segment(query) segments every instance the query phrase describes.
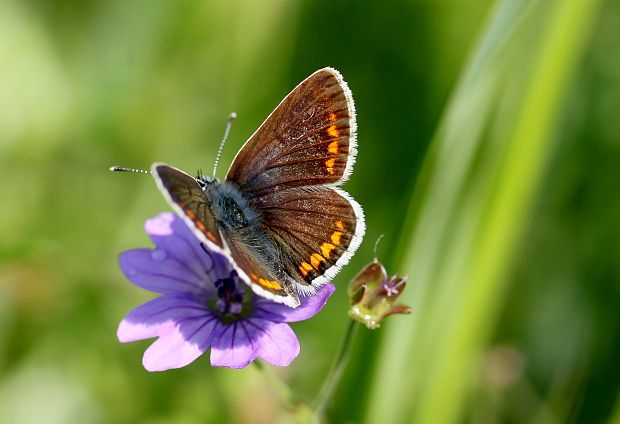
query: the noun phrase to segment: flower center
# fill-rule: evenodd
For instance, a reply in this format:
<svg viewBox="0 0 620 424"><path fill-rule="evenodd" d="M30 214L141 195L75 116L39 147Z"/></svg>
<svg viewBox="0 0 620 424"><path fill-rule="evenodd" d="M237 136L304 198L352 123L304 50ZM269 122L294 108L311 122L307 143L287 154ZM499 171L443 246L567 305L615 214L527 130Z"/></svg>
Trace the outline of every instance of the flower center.
<svg viewBox="0 0 620 424"><path fill-rule="evenodd" d="M228 277L219 279L215 281L215 286L217 290L217 299L215 303L215 310L224 322L232 322L248 314L249 310L249 306L246 297L246 290L244 284L238 284L238 273L233 269Z"/></svg>

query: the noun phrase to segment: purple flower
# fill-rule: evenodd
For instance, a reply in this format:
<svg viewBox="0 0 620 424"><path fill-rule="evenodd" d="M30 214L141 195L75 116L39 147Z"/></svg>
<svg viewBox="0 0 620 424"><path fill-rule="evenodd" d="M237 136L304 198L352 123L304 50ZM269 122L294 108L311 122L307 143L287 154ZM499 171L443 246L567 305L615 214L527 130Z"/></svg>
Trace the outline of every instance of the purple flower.
<svg viewBox="0 0 620 424"><path fill-rule="evenodd" d="M308 319L318 313L335 289L331 284L325 285L314 297L301 298L301 305L295 309L256 296L239 278L226 257L205 248L181 219L172 213L164 213L146 222L145 228L155 245L155 249L133 249L121 254L119 260L121 269L130 281L143 288L162 295L130 311L120 324L116 335L122 343L159 337L144 353L143 364L148 371L162 371L188 365L210 348L210 365L236 368L243 368L258 357L276 366L287 366L299 353L300 347L296 336L287 323Z"/></svg>

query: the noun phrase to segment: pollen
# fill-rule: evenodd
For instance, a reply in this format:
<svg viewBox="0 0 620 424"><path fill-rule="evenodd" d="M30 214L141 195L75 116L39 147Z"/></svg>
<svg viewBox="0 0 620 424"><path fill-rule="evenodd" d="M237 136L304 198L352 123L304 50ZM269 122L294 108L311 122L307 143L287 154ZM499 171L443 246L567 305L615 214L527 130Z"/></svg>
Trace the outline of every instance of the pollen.
<svg viewBox="0 0 620 424"><path fill-rule="evenodd" d="M327 128L327 133L330 137L335 138L339 136L339 131L337 130L335 125L332 125Z"/></svg>
<svg viewBox="0 0 620 424"><path fill-rule="evenodd" d="M341 237L343 233L338 231L336 231L331 235L331 239L334 245L340 245L341 241Z"/></svg>
<svg viewBox="0 0 620 424"><path fill-rule="evenodd" d="M332 141L328 146L328 152L332 154L339 154L338 141Z"/></svg>
<svg viewBox="0 0 620 424"><path fill-rule="evenodd" d="M343 230L344 229L344 225L342 221L340 220L336 220L335 223L336 227L340 230Z"/></svg>
<svg viewBox="0 0 620 424"><path fill-rule="evenodd" d="M327 169L327 172L331 175L335 174L334 173L334 166L336 159L337 158L331 158L324 161Z"/></svg>
<svg viewBox="0 0 620 424"><path fill-rule="evenodd" d="M321 261L325 261L325 258L319 254L317 253L313 253L310 258L312 266L317 270L318 270L319 266Z"/></svg>
<svg viewBox="0 0 620 424"><path fill-rule="evenodd" d="M331 251L335 249L336 248L333 244L329 243L326 242L321 245L321 248L322 256L328 259L331 253Z"/></svg>

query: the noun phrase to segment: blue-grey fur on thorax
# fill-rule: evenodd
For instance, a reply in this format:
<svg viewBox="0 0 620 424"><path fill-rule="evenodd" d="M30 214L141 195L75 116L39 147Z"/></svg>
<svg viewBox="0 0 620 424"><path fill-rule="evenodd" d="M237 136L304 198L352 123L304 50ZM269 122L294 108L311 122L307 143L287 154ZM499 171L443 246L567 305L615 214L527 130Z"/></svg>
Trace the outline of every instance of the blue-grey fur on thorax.
<svg viewBox="0 0 620 424"><path fill-rule="evenodd" d="M205 184L201 185L211 203L211 209L217 222L221 229L227 232L241 231L245 229L260 229L260 221L258 213L249 204L247 199L237 188L234 184L226 181L222 182L212 179L207 180L204 176L201 181Z"/></svg>
<svg viewBox="0 0 620 424"><path fill-rule="evenodd" d="M209 205L220 229L231 240L235 241L244 246L246 250L253 252L252 256L259 264L273 272L275 277L285 280L291 280L283 265L282 254L274 242L264 231L259 213L250 204L248 200L232 182L225 181L221 182L211 177L204 176L197 178L211 204Z"/></svg>

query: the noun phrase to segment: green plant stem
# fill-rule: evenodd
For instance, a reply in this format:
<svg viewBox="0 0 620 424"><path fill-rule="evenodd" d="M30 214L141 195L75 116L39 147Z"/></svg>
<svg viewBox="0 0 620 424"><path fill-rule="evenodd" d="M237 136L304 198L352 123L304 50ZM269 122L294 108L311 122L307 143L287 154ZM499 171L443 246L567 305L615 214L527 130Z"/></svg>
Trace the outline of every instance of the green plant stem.
<svg viewBox="0 0 620 424"><path fill-rule="evenodd" d="M339 350L326 379L313 405L312 411L307 405L295 396L289 386L281 379L268 367L258 361L253 362L256 369L260 371L273 387L281 400L297 417L302 422L321 423L326 409L332 399L340 381L349 358L353 340L359 326L359 322L349 319L344 337Z"/></svg>
<svg viewBox="0 0 620 424"><path fill-rule="evenodd" d="M293 417L295 422L304 423L308 423L312 422L313 416L313 412L305 402L297 397L286 383L278 376L273 372L271 368L258 361L254 361L253 363L256 369L260 371L273 387L281 401L285 406L288 413Z"/></svg>
<svg viewBox="0 0 620 424"><path fill-rule="evenodd" d="M322 387L313 405L315 422L321 422L325 411L330 402L341 379L343 372L346 367L349 358L353 340L359 326L358 322L353 320L349 320L345 331L345 335L338 354Z"/></svg>
<svg viewBox="0 0 620 424"><path fill-rule="evenodd" d="M284 403L288 406L292 406L296 404L297 400L289 386L267 366L257 360L252 362L257 370L259 370L272 386L283 403Z"/></svg>

